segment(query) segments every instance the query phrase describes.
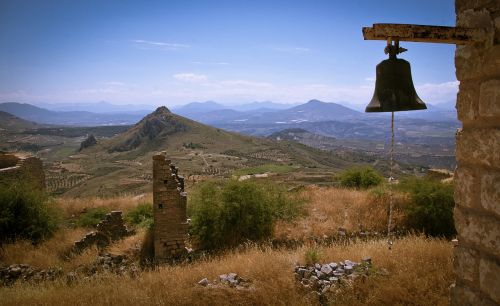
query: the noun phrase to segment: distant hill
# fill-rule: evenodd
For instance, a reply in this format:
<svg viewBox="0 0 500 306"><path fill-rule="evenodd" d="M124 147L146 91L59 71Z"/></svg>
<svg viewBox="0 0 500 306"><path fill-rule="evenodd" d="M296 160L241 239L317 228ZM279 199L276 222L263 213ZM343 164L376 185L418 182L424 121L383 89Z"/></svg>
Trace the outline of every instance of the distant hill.
<svg viewBox="0 0 500 306"><path fill-rule="evenodd" d="M189 103L185 105L174 107L172 109L175 113L180 114L180 115L194 113L209 112L216 110L227 109L229 109L229 107L223 105L212 101L208 101L206 102L195 102Z"/></svg>
<svg viewBox="0 0 500 306"><path fill-rule="evenodd" d="M143 113L126 114L122 113L95 113L87 111L52 111L29 104L13 102L7 102L5 103L0 103L0 111L8 112L23 119L39 123L58 125L81 126L117 125L125 125L135 123L141 119L144 115Z"/></svg>
<svg viewBox="0 0 500 306"><path fill-rule="evenodd" d="M207 124L227 124L236 122L244 125L249 124L266 124L270 123L275 124L328 121L334 120L341 121L346 121L355 118L359 118L362 114L349 108L336 103L329 103L316 100L310 100L309 102L295 106L290 106L269 102L258 102L240 106L238 111L238 106L228 106L223 109L221 104L217 104L218 110L209 110L216 105L211 104L205 105L207 103L189 104L184 108L174 110L174 112L187 117ZM202 109L206 111L199 111Z"/></svg>
<svg viewBox="0 0 500 306"><path fill-rule="evenodd" d="M360 117L361 113L336 103L329 103L316 100L311 100L304 104L291 108L280 113L280 116L290 121L294 120L299 121L308 121L312 122L338 120L343 121L354 118Z"/></svg>
<svg viewBox="0 0 500 306"><path fill-rule="evenodd" d="M41 128L44 126L39 124L29 121L22 119L7 112L0 111L0 129L9 132L18 132L27 130L32 129L36 129Z"/></svg>

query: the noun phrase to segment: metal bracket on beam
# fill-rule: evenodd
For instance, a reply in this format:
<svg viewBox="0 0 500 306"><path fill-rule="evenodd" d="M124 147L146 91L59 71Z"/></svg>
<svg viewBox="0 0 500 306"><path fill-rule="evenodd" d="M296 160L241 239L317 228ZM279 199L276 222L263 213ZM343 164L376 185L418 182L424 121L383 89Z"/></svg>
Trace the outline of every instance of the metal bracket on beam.
<svg viewBox="0 0 500 306"><path fill-rule="evenodd" d="M458 44L469 44L483 42L486 37L486 29L438 26L405 24L381 24L373 24L373 27L363 27L363 36L365 40L386 40L390 38L398 39L400 41L422 42L435 43Z"/></svg>

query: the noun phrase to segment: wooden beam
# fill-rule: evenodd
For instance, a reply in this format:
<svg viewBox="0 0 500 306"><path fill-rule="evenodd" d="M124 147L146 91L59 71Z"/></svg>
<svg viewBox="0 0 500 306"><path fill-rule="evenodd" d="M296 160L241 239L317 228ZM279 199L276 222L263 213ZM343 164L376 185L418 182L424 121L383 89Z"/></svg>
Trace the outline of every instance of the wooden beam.
<svg viewBox="0 0 500 306"><path fill-rule="evenodd" d="M484 29L438 26L424 25L401 24L373 24L373 27L363 27L363 35L365 40L386 40L389 38L396 38L402 41L437 43L458 44L469 44L484 41L486 34Z"/></svg>

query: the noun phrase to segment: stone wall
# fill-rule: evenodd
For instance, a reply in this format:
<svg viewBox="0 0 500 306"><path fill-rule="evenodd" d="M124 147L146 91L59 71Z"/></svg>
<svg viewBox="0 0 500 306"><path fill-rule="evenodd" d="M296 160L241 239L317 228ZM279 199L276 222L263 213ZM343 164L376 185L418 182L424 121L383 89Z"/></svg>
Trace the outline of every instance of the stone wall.
<svg viewBox="0 0 500 306"><path fill-rule="evenodd" d="M80 240L75 242L73 248L73 252L79 253L84 250L90 247L95 245L99 248L103 248L107 246L112 242L134 234L135 232L127 229L125 225L123 220L121 211L113 211L105 215L107 216L96 226L97 230L89 233Z"/></svg>
<svg viewBox="0 0 500 306"><path fill-rule="evenodd" d="M6 185L24 180L33 186L41 190L45 190L45 177L43 169L43 163L39 158L12 153L6 153L0 152L0 185Z"/></svg>
<svg viewBox="0 0 500 306"><path fill-rule="evenodd" d="M487 30L486 42L464 46L457 46L455 58L457 80L461 81L457 98L457 113L464 127L457 133L456 155L458 164L455 175L455 221L458 233L459 244L454 248L454 268L457 280L451 291L451 305L500 305L500 0L456 0L457 27L466 27L483 28Z"/></svg>
<svg viewBox="0 0 500 306"><path fill-rule="evenodd" d="M167 160L164 154L158 154L153 156L153 194L154 216L154 249L155 261L160 262L165 261L180 256L186 252L185 245L185 241L187 238L187 232L188 226L186 213L187 195L184 191L184 178L178 175L178 169Z"/></svg>

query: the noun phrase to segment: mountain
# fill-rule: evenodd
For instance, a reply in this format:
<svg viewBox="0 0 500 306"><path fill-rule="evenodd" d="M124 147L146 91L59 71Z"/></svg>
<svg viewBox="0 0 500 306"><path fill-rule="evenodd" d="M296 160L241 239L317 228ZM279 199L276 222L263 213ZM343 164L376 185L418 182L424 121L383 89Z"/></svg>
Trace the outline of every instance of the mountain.
<svg viewBox="0 0 500 306"><path fill-rule="evenodd" d="M252 124L276 124L325 121L332 120L345 121L360 117L361 113L336 103L329 103L316 100L312 100L306 103L286 108L286 105L269 102L257 102L240 106L240 110L236 110L237 106L228 106L225 109L221 104L216 104L217 110L212 110L216 105L206 103L196 104L191 103L182 108L174 110L174 112L187 117L207 124L218 125L234 123L239 123L243 125ZM206 111L199 111L203 109Z"/></svg>
<svg viewBox="0 0 500 306"><path fill-rule="evenodd" d="M125 125L138 122L145 114L140 113L136 114L118 113L96 113L85 111L52 111L29 104L12 102L8 102L4 103L0 103L0 111L5 111L23 119L39 123L58 125L83 126L116 125Z"/></svg>
<svg viewBox="0 0 500 306"><path fill-rule="evenodd" d="M181 115L186 114L198 113L207 112L224 109L229 109L229 108L221 104L212 101L208 101L206 102L195 102L189 103L185 105L174 107L173 106L172 110L176 111L174 112Z"/></svg>
<svg viewBox="0 0 500 306"><path fill-rule="evenodd" d="M268 111L279 110L287 109L292 107L298 105L297 103L295 104L291 104L277 103L269 101L264 101L260 102L254 102L245 104L235 105L228 106L228 108L243 112L248 111L260 111L264 110Z"/></svg>
<svg viewBox="0 0 500 306"><path fill-rule="evenodd" d="M361 113L336 103L330 103L324 102L317 100L311 100L304 104L288 109L283 112L280 112L281 116L288 119L289 120L304 121L311 121L316 122L320 121L337 120L341 120L343 121L347 119L359 117ZM288 118L294 117L298 119L289 119Z"/></svg>
<svg viewBox="0 0 500 306"><path fill-rule="evenodd" d="M0 131L14 132L18 132L31 129L35 129L43 127L42 125L29 121L22 119L7 112L0 111Z"/></svg>

